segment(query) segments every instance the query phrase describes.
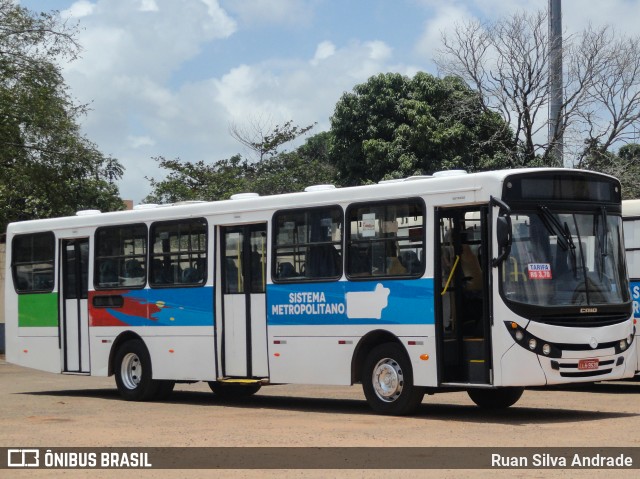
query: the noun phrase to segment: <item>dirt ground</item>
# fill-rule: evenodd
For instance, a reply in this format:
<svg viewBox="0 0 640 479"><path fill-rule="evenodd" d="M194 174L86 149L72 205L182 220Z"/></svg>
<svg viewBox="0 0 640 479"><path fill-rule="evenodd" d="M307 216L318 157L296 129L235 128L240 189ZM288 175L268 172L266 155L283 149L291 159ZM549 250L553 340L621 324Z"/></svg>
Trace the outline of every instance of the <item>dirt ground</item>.
<svg viewBox="0 0 640 479"><path fill-rule="evenodd" d="M426 396L418 413L411 417L385 417L373 414L367 405L360 387L300 386L296 385L263 387L256 396L237 402L221 401L212 394L205 383L178 385L172 396L165 402L139 403L121 401L112 379L48 374L11 365L0 358L0 447L146 447L175 446L192 447L249 446L324 447L441 447L446 446L525 447L640 447L640 382L607 383L554 390L527 390L520 401L508 410L493 412L477 408L464 392ZM631 470L364 470L207 470L88 471L68 470L0 470L0 477L261 477L296 477L313 478L336 477L524 477L638 477L638 468Z"/></svg>

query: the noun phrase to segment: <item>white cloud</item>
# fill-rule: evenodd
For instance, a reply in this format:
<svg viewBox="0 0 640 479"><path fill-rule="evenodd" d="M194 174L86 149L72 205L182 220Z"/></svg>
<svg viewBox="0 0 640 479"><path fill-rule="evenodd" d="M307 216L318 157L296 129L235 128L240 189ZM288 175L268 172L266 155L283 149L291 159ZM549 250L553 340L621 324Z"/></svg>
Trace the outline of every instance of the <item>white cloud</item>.
<svg viewBox="0 0 640 479"><path fill-rule="evenodd" d="M81 18L90 15L94 12L96 5L87 0L79 0L70 6L68 9L61 11L61 16L65 18L70 17L77 18Z"/></svg>
<svg viewBox="0 0 640 479"><path fill-rule="evenodd" d="M320 61L330 57L335 54L336 48L332 42L328 41L324 41L317 45L315 55L311 61L312 65L317 65Z"/></svg>
<svg viewBox="0 0 640 479"><path fill-rule="evenodd" d="M80 18L81 24L78 40L83 47L80 59L63 66L65 77L75 97L80 103L90 103L91 110L82 121L83 132L105 153L120 159L126 168L125 177L121 187L122 194L138 201L144 196L145 176L153 176L155 165L150 158L161 154L180 156L181 145L188 144L191 133L180 126L189 123L191 114L186 106L197 105L197 100L184 104L180 93L170 86L171 77L213 41L226 39L236 31L236 23L219 5L217 0L191 0L179 2L172 0L98 0L92 3L86 0L79 0L61 14L65 17ZM191 123L192 131L200 131L204 126Z"/></svg>
<svg viewBox="0 0 640 479"><path fill-rule="evenodd" d="M139 10L145 12L157 12L159 9L158 5L156 4L155 0L140 0L140 5Z"/></svg>
<svg viewBox="0 0 640 479"><path fill-rule="evenodd" d="M156 144L155 140L147 136L128 136L127 141L131 148L137 149L146 146L152 146Z"/></svg>
<svg viewBox="0 0 640 479"><path fill-rule="evenodd" d="M452 30L456 24L462 23L472 17L471 13L462 5L457 5L453 2L451 3L439 3L434 13L434 15L426 20L423 31L415 45L415 49L416 53L426 60L429 61L435 57L441 45L441 34Z"/></svg>
<svg viewBox="0 0 640 479"><path fill-rule="evenodd" d="M340 48L326 42L319 44L311 61L302 61L277 64L266 62L254 65L245 65L235 68L219 79L213 81L216 92L216 100L234 121L250 118L273 116L276 123L291 120L298 124L310 124L317 121L318 125L315 131L321 131L329 128L329 118L333 112L333 108L343 92L349 91L358 83L364 82L371 76L380 72L390 70L391 48L380 40L370 42L354 42ZM395 66L393 70L408 73L409 67ZM315 61L321 57L323 61Z"/></svg>

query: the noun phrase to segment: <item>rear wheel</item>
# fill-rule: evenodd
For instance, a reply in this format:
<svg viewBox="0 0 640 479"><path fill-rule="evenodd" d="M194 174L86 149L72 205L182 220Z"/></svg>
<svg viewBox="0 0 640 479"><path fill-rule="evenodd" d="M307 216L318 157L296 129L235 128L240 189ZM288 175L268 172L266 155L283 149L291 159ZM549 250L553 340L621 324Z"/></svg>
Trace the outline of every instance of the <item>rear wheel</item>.
<svg viewBox="0 0 640 479"><path fill-rule="evenodd" d="M210 381L208 384L213 393L222 398L228 399L248 397L258 392L261 388L261 383L227 383L216 381Z"/></svg>
<svg viewBox="0 0 640 479"><path fill-rule="evenodd" d="M117 387L119 392L124 399L134 401L147 401L156 397L160 388L160 382L152 380L152 369L150 356L146 347L141 340L129 340L120 346L115 357L115 378Z"/></svg>
<svg viewBox="0 0 640 479"><path fill-rule="evenodd" d="M520 387L501 387L503 388L491 389L471 389L467 391L469 396L475 404L482 408L491 409L504 409L510 407L518 401L524 392L524 388Z"/></svg>
<svg viewBox="0 0 640 479"><path fill-rule="evenodd" d="M424 396L424 389L414 386L412 370L409 358L403 348L398 343L386 343L375 347L368 355L365 360L362 375L362 383L365 396L371 408L378 413L390 415L406 415L414 412L420 404Z"/></svg>

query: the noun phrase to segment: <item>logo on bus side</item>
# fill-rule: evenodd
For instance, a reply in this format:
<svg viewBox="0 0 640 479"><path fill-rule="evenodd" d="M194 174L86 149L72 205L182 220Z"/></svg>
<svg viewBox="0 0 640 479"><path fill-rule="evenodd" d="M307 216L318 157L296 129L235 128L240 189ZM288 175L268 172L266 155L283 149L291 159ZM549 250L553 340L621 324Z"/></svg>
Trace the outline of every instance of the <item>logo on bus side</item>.
<svg viewBox="0 0 640 479"><path fill-rule="evenodd" d="M346 292L344 296L344 302L328 302L324 292L291 292L288 296L289 304L275 304L271 306L271 315L295 315L308 314L312 315L323 314L337 314L342 315L346 313L348 319L363 319L368 318L381 319L383 310L388 306L389 289L378 283L373 291Z"/></svg>
<svg viewBox="0 0 640 479"><path fill-rule="evenodd" d="M640 285L636 282L631 282L631 291L633 303L633 314L635 318L640 318Z"/></svg>
<svg viewBox="0 0 640 479"><path fill-rule="evenodd" d="M348 292L345 296L347 307L347 317L351 319L360 318L370 318L381 319L382 310L386 308L388 304L388 297L391 289L385 287L379 282L373 292Z"/></svg>
<svg viewBox="0 0 640 479"><path fill-rule="evenodd" d="M392 281L377 280L373 281L341 281L322 283L284 283L267 285L267 319L269 325L318 325L322 324L351 325L371 324L373 322L380 324L434 324L434 293L433 280L429 278L410 280L397 279Z"/></svg>

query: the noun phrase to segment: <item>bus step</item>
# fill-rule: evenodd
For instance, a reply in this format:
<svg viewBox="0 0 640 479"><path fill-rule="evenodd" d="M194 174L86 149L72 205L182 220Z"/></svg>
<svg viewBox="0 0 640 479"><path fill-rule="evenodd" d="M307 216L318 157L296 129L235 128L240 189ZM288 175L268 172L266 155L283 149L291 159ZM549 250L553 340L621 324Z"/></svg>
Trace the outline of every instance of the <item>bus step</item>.
<svg viewBox="0 0 640 479"><path fill-rule="evenodd" d="M475 360L484 359L485 355L484 344L484 338L463 338L463 352L465 360Z"/></svg>
<svg viewBox="0 0 640 479"><path fill-rule="evenodd" d="M468 381L471 383L481 383L485 382L485 360L469 360L467 363L467 367Z"/></svg>
<svg viewBox="0 0 640 479"><path fill-rule="evenodd" d="M259 379L237 378L219 378L216 380L220 383L231 384L242 384L246 385L255 384L265 384L267 379Z"/></svg>

